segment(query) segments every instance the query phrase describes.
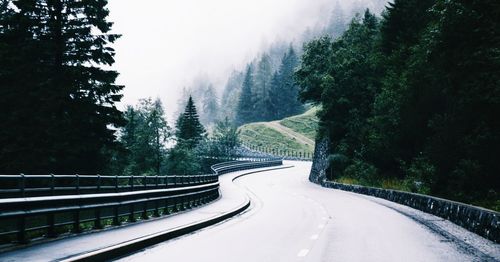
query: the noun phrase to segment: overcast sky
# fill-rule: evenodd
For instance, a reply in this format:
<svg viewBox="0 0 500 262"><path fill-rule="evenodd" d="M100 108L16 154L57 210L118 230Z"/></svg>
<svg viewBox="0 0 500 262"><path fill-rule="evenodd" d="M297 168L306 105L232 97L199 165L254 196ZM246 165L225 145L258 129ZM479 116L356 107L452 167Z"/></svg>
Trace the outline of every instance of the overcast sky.
<svg viewBox="0 0 500 262"><path fill-rule="evenodd" d="M193 79L200 75L207 75L220 91L232 68L241 67L267 46L278 39L288 41L292 40L302 33L307 27L316 24L325 6L333 7L336 0L140 0L109 0L110 17L109 21L114 22L113 32L124 35L114 45L117 53L114 67L120 74L117 83L125 85L123 102L120 107L126 104L136 104L138 99L151 96L161 98L169 115L175 111L176 102L184 86L189 86Z"/></svg>

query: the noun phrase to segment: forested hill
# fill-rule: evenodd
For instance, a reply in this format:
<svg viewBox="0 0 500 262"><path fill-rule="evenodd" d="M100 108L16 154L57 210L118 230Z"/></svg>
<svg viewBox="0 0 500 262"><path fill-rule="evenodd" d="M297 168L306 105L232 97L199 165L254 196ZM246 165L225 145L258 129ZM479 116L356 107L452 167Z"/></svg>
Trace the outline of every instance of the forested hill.
<svg viewBox="0 0 500 262"><path fill-rule="evenodd" d="M498 159L500 152L500 71L500 3L495 0L395 0L380 17L368 11L354 18L340 38L322 37L309 42L305 47L296 77L301 88L300 95L303 100L323 105L320 113L320 136L330 141L331 180L341 177L351 177L367 183L387 178L396 178L407 182L409 190L436 195L479 204L498 209L500 201L500 165Z"/></svg>

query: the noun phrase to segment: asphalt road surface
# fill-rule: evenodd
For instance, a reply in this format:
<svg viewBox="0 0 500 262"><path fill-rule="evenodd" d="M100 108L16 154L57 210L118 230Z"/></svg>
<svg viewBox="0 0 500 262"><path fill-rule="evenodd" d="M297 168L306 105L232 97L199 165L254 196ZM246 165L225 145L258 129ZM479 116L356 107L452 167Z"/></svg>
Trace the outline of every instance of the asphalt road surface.
<svg viewBox="0 0 500 262"><path fill-rule="evenodd" d="M337 190L323 188L311 183L307 179L311 163L299 162L286 162L296 167L285 169L258 173L240 178L235 181L250 197L252 204L249 210L234 218L203 230L152 247L121 259L121 261L249 261L253 262L278 261L290 262L297 261L486 261L500 261L500 246L465 230L445 220L388 201Z"/></svg>

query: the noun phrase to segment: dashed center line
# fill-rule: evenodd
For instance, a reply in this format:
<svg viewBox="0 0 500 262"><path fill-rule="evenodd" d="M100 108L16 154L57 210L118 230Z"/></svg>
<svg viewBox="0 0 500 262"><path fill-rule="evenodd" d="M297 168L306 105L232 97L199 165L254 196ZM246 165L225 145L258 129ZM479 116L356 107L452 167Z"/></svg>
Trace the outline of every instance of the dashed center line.
<svg viewBox="0 0 500 262"><path fill-rule="evenodd" d="M308 254L309 250L307 249L303 249L296 255L299 257L304 257Z"/></svg>
<svg viewBox="0 0 500 262"><path fill-rule="evenodd" d="M324 228L324 226L325 225L321 224L319 225L318 226L319 230L320 229Z"/></svg>
<svg viewBox="0 0 500 262"><path fill-rule="evenodd" d="M319 235L317 234L315 234L310 237L311 240L315 240L319 238Z"/></svg>

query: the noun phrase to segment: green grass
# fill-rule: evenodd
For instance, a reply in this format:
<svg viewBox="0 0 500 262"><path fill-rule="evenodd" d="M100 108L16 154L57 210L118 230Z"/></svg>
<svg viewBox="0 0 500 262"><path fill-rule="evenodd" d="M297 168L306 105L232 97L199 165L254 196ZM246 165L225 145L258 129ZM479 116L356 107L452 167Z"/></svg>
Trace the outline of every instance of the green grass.
<svg viewBox="0 0 500 262"><path fill-rule="evenodd" d="M316 137L317 129L319 120L316 116L316 114L319 109L318 107L314 107L309 110L303 114L286 118L280 121L279 123L284 126L289 128L298 133L302 134L307 137L314 141Z"/></svg>
<svg viewBox="0 0 500 262"><path fill-rule="evenodd" d="M277 131L262 124L258 123L250 123L240 127L240 139L246 144L252 144L250 145L265 147L283 151L285 150L292 151L308 153L312 153L314 149L313 147L303 144Z"/></svg>

